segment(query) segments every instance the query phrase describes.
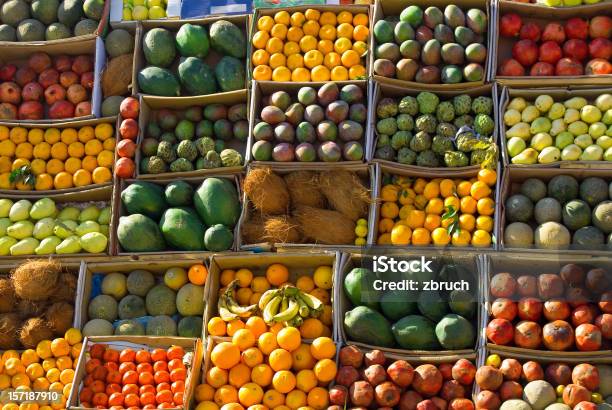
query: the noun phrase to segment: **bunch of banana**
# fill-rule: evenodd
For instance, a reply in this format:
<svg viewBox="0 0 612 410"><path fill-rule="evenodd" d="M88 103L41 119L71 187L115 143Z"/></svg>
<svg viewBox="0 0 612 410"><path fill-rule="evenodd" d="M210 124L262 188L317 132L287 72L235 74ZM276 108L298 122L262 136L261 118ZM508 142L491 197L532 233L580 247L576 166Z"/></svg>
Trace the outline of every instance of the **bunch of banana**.
<svg viewBox="0 0 612 410"><path fill-rule="evenodd" d="M257 303L249 306L240 306L235 299L234 291L239 285L239 280L234 280L229 284L224 292L219 296L218 303L218 309L219 315L223 320L228 322L240 318L248 318L257 313L258 309Z"/></svg>
<svg viewBox="0 0 612 410"><path fill-rule="evenodd" d="M266 323L270 325L278 322L282 322L287 326L299 327L306 317L318 317L322 313L324 305L318 298L304 292L293 286L287 286L282 288L267 290L261 297L259 301L258 306L262 313L263 318Z"/></svg>

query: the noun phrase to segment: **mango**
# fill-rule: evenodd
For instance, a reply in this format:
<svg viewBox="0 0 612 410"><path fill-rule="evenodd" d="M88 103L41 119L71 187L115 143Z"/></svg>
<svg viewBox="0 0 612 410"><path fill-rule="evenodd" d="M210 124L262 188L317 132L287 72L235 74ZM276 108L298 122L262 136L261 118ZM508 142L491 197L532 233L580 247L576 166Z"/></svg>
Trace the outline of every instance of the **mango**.
<svg viewBox="0 0 612 410"><path fill-rule="evenodd" d="M589 134L583 134L582 135L578 135L574 140L574 144L578 145L581 149L584 149L589 146L593 144L593 141Z"/></svg>
<svg viewBox="0 0 612 410"><path fill-rule="evenodd" d="M57 221L53 230L54 235L58 236L62 239L68 238L70 236L74 234L74 231L78 225L77 223L71 220L65 220L63 221Z"/></svg>
<svg viewBox="0 0 612 410"><path fill-rule="evenodd" d="M507 108L512 109L514 109L520 112L521 112L527 107L527 103L525 99L521 97L514 97L509 103Z"/></svg>
<svg viewBox="0 0 612 410"><path fill-rule="evenodd" d="M90 221L96 221L99 217L101 212L97 207L93 206L89 206L82 210L79 216L78 220L79 222Z"/></svg>
<svg viewBox="0 0 612 410"><path fill-rule="evenodd" d="M560 150L556 147L552 146L548 146L543 149L538 156L538 162L541 164L548 164L554 162L559 161L561 154Z"/></svg>
<svg viewBox="0 0 612 410"><path fill-rule="evenodd" d="M512 158L512 164L528 165L532 165L537 163L539 153L533 148L527 148L518 155Z"/></svg>
<svg viewBox="0 0 612 410"><path fill-rule="evenodd" d="M564 120L566 124L570 124L576 121L580 120L580 113L578 110L571 108L567 109L566 110L564 116Z"/></svg>
<svg viewBox="0 0 612 410"><path fill-rule="evenodd" d="M592 105L586 105L581 108L580 112L581 120L589 124L597 122L601 119L602 115L601 111L596 107Z"/></svg>
<svg viewBox="0 0 612 410"><path fill-rule="evenodd" d="M583 151L580 157L580 161L600 161L603 159L604 151L600 146L594 144L586 147Z"/></svg>
<svg viewBox="0 0 612 410"><path fill-rule="evenodd" d="M0 237L2 237L6 235L6 229L11 225L11 221L7 218L0 218Z"/></svg>
<svg viewBox="0 0 612 410"><path fill-rule="evenodd" d="M507 110L504 114L504 121L505 125L510 126L510 127L520 122L521 120L521 114L518 110L514 109L509 109L511 110Z"/></svg>
<svg viewBox="0 0 612 410"><path fill-rule="evenodd" d="M554 103L554 99L551 96L547 95L541 95L536 98L535 102L535 106L539 111L543 113L548 112Z"/></svg>
<svg viewBox="0 0 612 410"><path fill-rule="evenodd" d="M7 235L19 240L27 238L32 236L34 226L33 223L27 220L22 220L24 221L19 221L13 224L6 229L6 233Z"/></svg>
<svg viewBox="0 0 612 410"><path fill-rule="evenodd" d="M17 239L7 236L3 236L5 237L0 237L0 256L6 256L10 254L10 248L18 242Z"/></svg>
<svg viewBox="0 0 612 410"><path fill-rule="evenodd" d="M507 148L508 152L511 157L514 157L518 155L526 148L526 144L525 140L518 137L512 137L514 138L510 138L507 142Z"/></svg>
<svg viewBox="0 0 612 410"><path fill-rule="evenodd" d="M80 237L88 233L93 232L99 232L99 225L97 222L93 221L84 221L76 227L75 231L76 235Z"/></svg>
<svg viewBox="0 0 612 410"><path fill-rule="evenodd" d="M104 207L100 212L100 214L97 220L98 224L108 224L110 223L111 213L111 208L109 207Z"/></svg>
<svg viewBox="0 0 612 410"><path fill-rule="evenodd" d="M566 131L566 125L563 119L559 118L552 121L552 125L550 130L549 132L553 137L565 131Z"/></svg>
<svg viewBox="0 0 612 410"><path fill-rule="evenodd" d="M544 117L538 117L532 122L530 126L530 130L531 134L545 133L549 132L552 126L551 122L548 118Z"/></svg>
<svg viewBox="0 0 612 410"><path fill-rule="evenodd" d="M15 244L10 247L10 255L17 256L35 254L35 249L39 246L39 241L34 238L30 237L21 240Z"/></svg>
<svg viewBox="0 0 612 410"><path fill-rule="evenodd" d="M540 132L533 136L530 143L530 146L538 151L542 151L544 149L553 145L553 140L550 134L544 132Z"/></svg>
<svg viewBox="0 0 612 410"><path fill-rule="evenodd" d="M5 218L9 216L10 209L13 205L13 201L9 199L0 199L0 218Z"/></svg>
<svg viewBox="0 0 612 410"><path fill-rule="evenodd" d="M564 131L556 135L555 142L555 146L559 148L559 149L563 149L567 146L574 143L574 135L567 131Z"/></svg>
<svg viewBox="0 0 612 410"><path fill-rule="evenodd" d="M75 235L71 235L63 240L56 248L56 254L66 254L77 253L81 252L80 238Z"/></svg>
<svg viewBox="0 0 612 410"><path fill-rule="evenodd" d="M78 208L74 207L64 207L59 213L57 217L57 219L62 220L74 220L74 221L78 220L80 214L80 210Z"/></svg>
<svg viewBox="0 0 612 410"><path fill-rule="evenodd" d="M63 240L56 236L49 236L40 241L39 246L35 250L36 255L44 255L53 254L56 252L56 248Z"/></svg>
<svg viewBox="0 0 612 410"><path fill-rule="evenodd" d="M560 103L553 103L548 112L548 117L552 120L558 119L562 119L564 115L566 110L564 105Z"/></svg>
<svg viewBox="0 0 612 410"><path fill-rule="evenodd" d="M48 198L42 198L33 204L30 210L30 218L35 220L39 220L54 215L56 211L56 207L55 203L52 199Z"/></svg>
<svg viewBox="0 0 612 410"><path fill-rule="evenodd" d="M29 218L29 212L33 204L29 201L24 199L18 201L12 205L8 215L10 220L14 222L25 220Z"/></svg>
<svg viewBox="0 0 612 410"><path fill-rule="evenodd" d="M588 132L591 136L593 139L597 139L605 134L607 129L606 125L602 122L594 122L596 123L592 123L589 127Z"/></svg>
<svg viewBox="0 0 612 410"><path fill-rule="evenodd" d="M506 138L518 137L522 139L527 140L531 136L530 131L530 125L525 122L519 122L506 131Z"/></svg>
<svg viewBox="0 0 612 410"><path fill-rule="evenodd" d="M49 218L45 218L38 220L34 226L33 235L36 239L41 240L50 236L53 235L53 231L55 224L54 219L47 217Z"/></svg>
<svg viewBox="0 0 612 410"><path fill-rule="evenodd" d="M582 153L582 150L578 145L574 144L570 144L563 148L562 152L561 153L561 159L564 161L573 161L578 160L578 159Z"/></svg>
<svg viewBox="0 0 612 410"><path fill-rule="evenodd" d="M577 136L588 133L588 126L585 122L581 121L575 121L568 125L568 131Z"/></svg>
<svg viewBox="0 0 612 410"><path fill-rule="evenodd" d="M85 252L94 253L101 253L105 251L108 243L108 238L104 235L98 232L90 232L80 237L80 245Z"/></svg>
<svg viewBox="0 0 612 410"><path fill-rule="evenodd" d="M579 110L586 105L587 105L588 101L585 98L581 97L574 97L565 101L564 104L566 108L570 108L572 109Z"/></svg>
<svg viewBox="0 0 612 410"><path fill-rule="evenodd" d="M530 123L540 116L540 112L535 106L531 105L528 105L521 113L523 122Z"/></svg>

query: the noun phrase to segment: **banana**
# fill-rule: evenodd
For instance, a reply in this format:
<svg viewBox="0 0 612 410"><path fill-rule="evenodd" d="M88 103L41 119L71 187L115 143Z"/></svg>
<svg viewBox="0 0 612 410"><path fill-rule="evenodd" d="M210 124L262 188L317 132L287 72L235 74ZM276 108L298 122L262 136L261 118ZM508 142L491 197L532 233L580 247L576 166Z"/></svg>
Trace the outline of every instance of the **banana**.
<svg viewBox="0 0 612 410"><path fill-rule="evenodd" d="M293 286L287 286L283 288L284 294L287 296L295 296L299 293L299 289L297 287Z"/></svg>
<svg viewBox="0 0 612 410"><path fill-rule="evenodd" d="M234 299L227 297L226 305L229 310L233 313L237 315L242 318L247 318L251 316L257 312L258 306L255 304L247 306L242 306L237 303Z"/></svg>
<svg viewBox="0 0 612 410"><path fill-rule="evenodd" d="M299 291L299 296L301 297L311 310L312 313L313 309L315 311L322 312L324 306L322 302L317 298L305 292L304 292Z"/></svg>
<svg viewBox="0 0 612 410"><path fill-rule="evenodd" d="M299 309L299 304L295 299L291 298L288 302L288 307L284 310L281 311L275 315L274 314L273 321L276 322L286 322L298 315Z"/></svg>
<svg viewBox="0 0 612 410"><path fill-rule="evenodd" d="M285 322L286 326L291 327L298 327L302 325L303 323L303 319L301 316L297 315L296 316L289 320L290 321Z"/></svg>
<svg viewBox="0 0 612 410"><path fill-rule="evenodd" d="M262 315L264 322L268 324L273 323L273 317L277 314L280 305L282 301L282 296L278 295L272 298L268 303L263 310Z"/></svg>
<svg viewBox="0 0 612 410"><path fill-rule="evenodd" d="M288 308L289 300L287 297L288 296L283 295L282 301L279 309L281 312L286 310Z"/></svg>
<svg viewBox="0 0 612 410"><path fill-rule="evenodd" d="M263 311L267 304L276 296L282 293L282 289L270 289L266 291L265 291L260 298L258 304L259 310Z"/></svg>
<svg viewBox="0 0 612 410"><path fill-rule="evenodd" d="M227 322L234 320L238 318L238 315L237 315L230 311L228 307L227 306L227 298L224 294L219 297L218 306L218 310L219 314L222 319L223 320Z"/></svg>
<svg viewBox="0 0 612 410"><path fill-rule="evenodd" d="M296 299L299 305L299 315L304 318L307 318L310 314L310 309L306 303L301 297L299 293L296 295Z"/></svg>

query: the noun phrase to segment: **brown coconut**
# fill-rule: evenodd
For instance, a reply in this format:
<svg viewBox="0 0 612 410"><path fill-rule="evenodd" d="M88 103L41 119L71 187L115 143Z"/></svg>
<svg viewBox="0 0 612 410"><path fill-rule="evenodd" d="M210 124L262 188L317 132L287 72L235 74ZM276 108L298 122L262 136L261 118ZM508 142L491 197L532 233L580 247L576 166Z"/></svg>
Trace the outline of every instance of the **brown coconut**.
<svg viewBox="0 0 612 410"><path fill-rule="evenodd" d="M264 223L261 215L257 214L258 215L252 215L248 220L243 222L240 227L240 231L242 236L242 241L247 244L259 243L265 241L263 238L265 234L264 227Z"/></svg>
<svg viewBox="0 0 612 410"><path fill-rule="evenodd" d="M290 196L292 208L300 205L304 205L319 208L325 208L326 200L319 188L318 173L311 171L297 171L286 174L284 177Z"/></svg>
<svg viewBox="0 0 612 410"><path fill-rule="evenodd" d="M62 272L59 277L56 287L50 298L50 302L56 302L63 301L73 303L75 299L76 292L78 279L76 275L68 272Z"/></svg>
<svg viewBox="0 0 612 410"><path fill-rule="evenodd" d="M24 299L18 299L15 305L15 310L18 315L23 319L25 319L36 316L41 316L45 310L48 305L47 300L41 301L32 301Z"/></svg>
<svg viewBox="0 0 612 410"><path fill-rule="evenodd" d="M335 245L348 245L353 243L355 238L355 223L343 214L337 211L327 210L305 206L300 206L295 209L294 214L301 230L306 238L320 244Z"/></svg>
<svg viewBox="0 0 612 410"><path fill-rule="evenodd" d="M45 340L53 339L53 331L44 319L40 317L36 317L25 320L22 325L19 331L19 339L24 348L35 348L40 341Z"/></svg>
<svg viewBox="0 0 612 410"><path fill-rule="evenodd" d="M68 329L72 327L74 312L74 307L70 303L64 302L56 302L48 307L45 312L44 317L52 331L56 334L64 334Z"/></svg>
<svg viewBox="0 0 612 410"><path fill-rule="evenodd" d="M18 333L21 322L19 316L14 313L5 313L0 315L0 350L16 349L20 347L18 337Z"/></svg>
<svg viewBox="0 0 612 410"><path fill-rule="evenodd" d="M244 190L249 199L257 210L264 214L274 215L285 214L288 212L290 197L285 181L268 167L250 169L244 181Z"/></svg>
<svg viewBox="0 0 612 410"><path fill-rule="evenodd" d="M14 288L12 283L9 278L0 278L0 313L7 313L12 312L16 301L16 296Z"/></svg>
<svg viewBox="0 0 612 410"><path fill-rule="evenodd" d="M124 54L111 59L107 64L102 74L102 89L104 97L115 95L123 95L128 93L131 84L132 74L133 54Z"/></svg>
<svg viewBox="0 0 612 410"><path fill-rule="evenodd" d="M30 260L17 267L12 273L11 278L17 296L23 299L34 301L41 301L49 298L56 288L61 271L61 266L57 261L49 259L50 260Z"/></svg>
<svg viewBox="0 0 612 410"><path fill-rule="evenodd" d="M267 217L264 222L264 239L269 242L274 243L297 243L301 242L301 238L302 236L297 221L293 218L283 215L278 216Z"/></svg>
<svg viewBox="0 0 612 410"><path fill-rule="evenodd" d="M319 176L319 185L331 208L340 212L350 219L354 221L367 216L368 208L370 201L370 195L368 190L363 184L361 180L355 172L332 170L334 171L329 171L321 172Z"/></svg>

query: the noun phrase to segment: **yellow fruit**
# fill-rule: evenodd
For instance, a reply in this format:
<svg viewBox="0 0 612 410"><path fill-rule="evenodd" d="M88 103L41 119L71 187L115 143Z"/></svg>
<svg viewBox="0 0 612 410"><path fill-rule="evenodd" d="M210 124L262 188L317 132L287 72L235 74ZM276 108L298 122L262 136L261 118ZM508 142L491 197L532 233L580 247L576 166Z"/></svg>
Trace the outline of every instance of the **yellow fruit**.
<svg viewBox="0 0 612 410"><path fill-rule="evenodd" d="M286 39L292 42L299 42L299 41L304 35L304 33L302 29L298 27L290 27L287 32Z"/></svg>
<svg viewBox="0 0 612 410"><path fill-rule="evenodd" d="M95 156L99 154L103 149L102 144L99 140L96 139L88 141L85 145L85 154L87 155L91 155Z"/></svg>
<svg viewBox="0 0 612 410"><path fill-rule="evenodd" d="M97 156L97 163L99 165L97 166L111 168L114 162L114 152L113 152L109 150L102 150Z"/></svg>
<svg viewBox="0 0 612 410"><path fill-rule="evenodd" d="M299 39L295 41L289 41L284 44L283 49L283 54L287 57L300 52L300 47L298 43Z"/></svg>
<svg viewBox="0 0 612 410"><path fill-rule="evenodd" d="M351 50L352 46L352 44L350 40L346 38L338 38L334 43L334 49L338 54L342 55L345 51L350 50Z"/></svg>
<svg viewBox="0 0 612 410"><path fill-rule="evenodd" d="M310 71L305 68L297 67L299 68L294 69L291 74L291 81L296 82L306 82L310 81Z"/></svg>
<svg viewBox="0 0 612 410"><path fill-rule="evenodd" d="M339 54L334 52L331 52L327 54L326 53L323 64L331 70L335 67L340 66L341 64L341 58Z"/></svg>
<svg viewBox="0 0 612 410"><path fill-rule="evenodd" d="M258 49L264 49L270 37L269 33L266 31L257 31L253 36L252 42L253 46L257 48Z"/></svg>
<svg viewBox="0 0 612 410"><path fill-rule="evenodd" d="M253 65L256 66L264 64L268 64L270 56L268 52L262 49L258 50L257 50L253 53L252 60Z"/></svg>
<svg viewBox="0 0 612 410"><path fill-rule="evenodd" d="M115 151L116 139L112 137L105 140L104 140L102 145L104 150Z"/></svg>
<svg viewBox="0 0 612 410"><path fill-rule="evenodd" d="M349 23L341 23L337 28L337 36L340 38L346 38L350 40L352 39L353 35L353 26Z"/></svg>
<svg viewBox="0 0 612 410"><path fill-rule="evenodd" d="M19 144L27 141L27 137L28 133L27 129L26 129L22 127L15 127L10 130L9 135L10 140L12 140L15 144Z"/></svg>
<svg viewBox="0 0 612 410"><path fill-rule="evenodd" d="M306 53L312 50L316 50L318 42L316 38L314 36L310 35L306 35L299 41L299 45L302 52Z"/></svg>
<svg viewBox="0 0 612 410"><path fill-rule="evenodd" d="M28 386L28 388L31 384L31 381L26 373L19 373L12 376L11 380L11 384L13 388L16 388L20 386Z"/></svg>
<svg viewBox="0 0 612 410"><path fill-rule="evenodd" d="M57 159L63 161L68 157L68 150L67 145L63 142L58 142L54 144L53 144L51 148L51 157L55 159Z"/></svg>
<svg viewBox="0 0 612 410"><path fill-rule="evenodd" d="M12 357L8 359L7 359L4 364L4 373L11 377L19 373L23 373L25 372L25 368L21 362L19 358Z"/></svg>
<svg viewBox="0 0 612 410"><path fill-rule="evenodd" d="M465 246L467 246L470 242L471 238L470 233L466 230L458 230L453 233L452 238L452 245L460 247Z"/></svg>
<svg viewBox="0 0 612 410"><path fill-rule="evenodd" d="M83 169L80 169L75 172L73 176L73 184L77 187L89 185L92 183L92 177L90 172Z"/></svg>
<svg viewBox="0 0 612 410"><path fill-rule="evenodd" d="M293 373L287 370L282 370L276 372L273 377L272 384L275 390L279 391L278 392L286 394L294 389L296 382L295 377Z"/></svg>
<svg viewBox="0 0 612 410"><path fill-rule="evenodd" d="M12 140L7 139L0 142L0 155L10 157L14 157L16 145Z"/></svg>
<svg viewBox="0 0 612 410"><path fill-rule="evenodd" d="M318 35L320 28L320 26L318 22L313 20L308 20L302 27L302 29L305 35L316 36Z"/></svg>
<svg viewBox="0 0 612 410"><path fill-rule="evenodd" d="M304 66L303 58L301 54L297 53L294 54L290 55L289 55L287 59L287 66L292 72L297 68L303 68Z"/></svg>
<svg viewBox="0 0 612 410"><path fill-rule="evenodd" d="M368 49L367 44L366 42L362 41L355 41L353 44L352 49L357 52L360 57L362 57L366 54Z"/></svg>
<svg viewBox="0 0 612 410"><path fill-rule="evenodd" d="M329 81L330 77L330 70L326 67L322 65L319 65L311 69L311 80L313 81L320 82Z"/></svg>
<svg viewBox="0 0 612 410"><path fill-rule="evenodd" d="M274 37L271 37L267 42L265 48L266 51L271 55L275 53L279 53L282 52L284 44L282 40L278 38Z"/></svg>
<svg viewBox="0 0 612 410"><path fill-rule="evenodd" d="M275 13L274 17L274 21L277 23L288 25L290 24L290 16L288 12L283 10L276 13Z"/></svg>
<svg viewBox="0 0 612 410"><path fill-rule="evenodd" d="M336 14L330 11L326 11L322 13L319 19L319 22L321 25L328 24L335 26L337 22Z"/></svg>
<svg viewBox="0 0 612 410"><path fill-rule="evenodd" d="M5 374L0 374L0 389L4 390L10 387L10 382L11 380L9 376Z"/></svg>
<svg viewBox="0 0 612 410"><path fill-rule="evenodd" d="M92 139L95 138L95 131L93 127L91 126L84 126L79 129L77 133L78 142L79 141L83 144Z"/></svg>
<svg viewBox="0 0 612 410"><path fill-rule="evenodd" d="M299 409L307 404L307 398L306 393L298 389L299 390L294 390L288 393L285 399L285 404L291 409Z"/></svg>
<svg viewBox="0 0 612 410"><path fill-rule="evenodd" d="M271 31L270 30L274 24L274 19L270 16L263 16L258 19L257 25L258 29L258 30L269 31Z"/></svg>
<svg viewBox="0 0 612 410"><path fill-rule="evenodd" d="M92 173L92 177L93 183L97 184L101 184L105 183L110 182L112 178L112 174L109 168L105 167L96 167Z"/></svg>
<svg viewBox="0 0 612 410"><path fill-rule="evenodd" d="M78 141L78 134L76 130L72 128L66 128L61 131L60 138L63 143L67 145L68 145L74 142Z"/></svg>
<svg viewBox="0 0 612 410"><path fill-rule="evenodd" d="M347 81L349 78L349 71L343 66L337 66L332 69L331 74L331 80L336 81Z"/></svg>
<svg viewBox="0 0 612 410"><path fill-rule="evenodd" d="M328 358L317 361L313 369L318 380L323 383L327 383L332 381L335 377L337 372L337 368L335 362Z"/></svg>
<svg viewBox="0 0 612 410"><path fill-rule="evenodd" d="M286 58L284 54L280 53L275 53L270 56L269 65L273 70L279 67L286 66Z"/></svg>
<svg viewBox="0 0 612 410"><path fill-rule="evenodd" d="M60 141L60 130L56 128L49 128L44 131L44 140L48 143L52 145L53 144Z"/></svg>
<svg viewBox="0 0 612 410"><path fill-rule="evenodd" d="M369 34L369 30L366 26L360 25L358 25L353 28L352 38L357 41L363 42L367 41Z"/></svg>
<svg viewBox="0 0 612 410"><path fill-rule="evenodd" d="M397 225L392 228L391 232L390 237L391 244L396 245L406 245L410 244L411 237L412 235L412 231L410 227L403 225Z"/></svg>
<svg viewBox="0 0 612 410"><path fill-rule="evenodd" d="M275 81L282 82L286 82L291 80L291 70L284 66L280 66L273 70L272 75L272 80Z"/></svg>
<svg viewBox="0 0 612 410"><path fill-rule="evenodd" d="M490 246L491 242L491 236L487 231L483 230L475 230L472 236L471 243L471 244L476 247L486 247Z"/></svg>
<svg viewBox="0 0 612 410"><path fill-rule="evenodd" d="M492 232L493 228L493 218L489 216L478 216L476 219L476 228L479 230L483 230L487 232Z"/></svg>
<svg viewBox="0 0 612 410"><path fill-rule="evenodd" d="M306 19L305 15L301 12L298 11L291 14L290 19L290 24L295 27L300 27L305 23Z"/></svg>
<svg viewBox="0 0 612 410"><path fill-rule="evenodd" d="M6 156L0 156L0 173L3 173L10 172L12 167L12 162L10 158Z"/></svg>
<svg viewBox="0 0 612 410"><path fill-rule="evenodd" d="M32 382L33 381L38 378L43 376L46 373L40 363L30 363L26 368L26 373Z"/></svg>
<svg viewBox="0 0 612 410"><path fill-rule="evenodd" d="M67 356L70 352L70 346L66 339L62 338L57 338L52 341L50 346L52 354L57 358L58 357L63 356Z"/></svg>
<svg viewBox="0 0 612 410"><path fill-rule="evenodd" d="M68 145L68 153L70 157L81 158L84 156L84 152L85 150L84 145L82 142L76 141Z"/></svg>
<svg viewBox="0 0 612 410"><path fill-rule="evenodd" d="M336 29L334 26L330 25L324 25L320 28L319 33L319 38L322 40L327 40L334 41L336 38Z"/></svg>
<svg viewBox="0 0 612 410"><path fill-rule="evenodd" d="M54 178L54 185L55 189L65 189L73 187L73 180L72 175L64 171L57 173Z"/></svg>
<svg viewBox="0 0 612 410"><path fill-rule="evenodd" d="M95 136L98 140L104 141L109 138L111 138L114 134L114 130L112 125L108 123L103 123L96 125L94 132Z"/></svg>
<svg viewBox="0 0 612 410"><path fill-rule="evenodd" d="M97 160L95 156L85 156L82 160L82 168L90 172L93 172L98 165Z"/></svg>
<svg viewBox="0 0 612 410"><path fill-rule="evenodd" d="M450 235L448 233L447 229L440 227L438 227L433 230L431 235L433 244L435 245L442 246L447 245L450 243L451 239Z"/></svg>
<svg viewBox="0 0 612 410"><path fill-rule="evenodd" d="M320 17L320 11L319 11L315 9L307 9L304 13L305 16L307 20L316 20L318 21Z"/></svg>
<svg viewBox="0 0 612 410"><path fill-rule="evenodd" d="M42 141L35 145L33 149L33 154L34 158L43 159L41 160L46 160L50 157L51 151L51 146L48 142Z"/></svg>
<svg viewBox="0 0 612 410"><path fill-rule="evenodd" d="M15 156L19 158L30 159L32 158L33 150L33 146L28 142L24 142L17 145L15 151Z"/></svg>
<svg viewBox="0 0 612 410"><path fill-rule="evenodd" d="M0 141L3 141L9 138L9 128L6 126L2 125L1 127L0 125Z"/></svg>
<svg viewBox="0 0 612 410"><path fill-rule="evenodd" d="M46 170L46 162L40 159L35 159L31 162L30 166L33 174L35 175L39 175L45 172Z"/></svg>
<svg viewBox="0 0 612 410"><path fill-rule="evenodd" d="M270 35L275 38L282 40L285 40L287 35L288 29L287 25L280 23L278 23L274 25L270 31Z"/></svg>
<svg viewBox="0 0 612 410"><path fill-rule="evenodd" d="M43 376L41 376L33 380L32 387L36 390L48 390L48 389L50 385L49 381Z"/></svg>
<svg viewBox="0 0 612 410"><path fill-rule="evenodd" d="M68 343L70 345L75 345L78 343L82 342L83 338L83 336L80 330L75 328L69 328L65 333L64 338Z"/></svg>

